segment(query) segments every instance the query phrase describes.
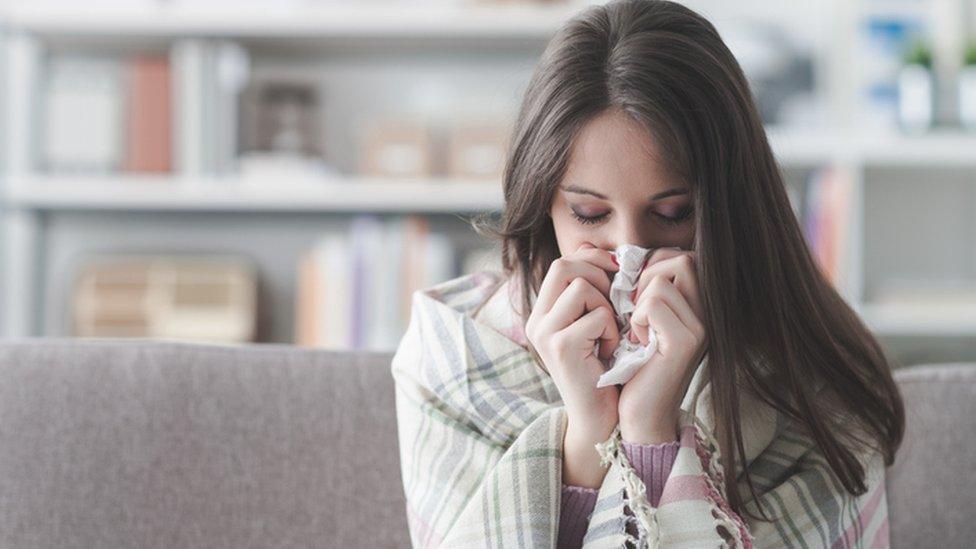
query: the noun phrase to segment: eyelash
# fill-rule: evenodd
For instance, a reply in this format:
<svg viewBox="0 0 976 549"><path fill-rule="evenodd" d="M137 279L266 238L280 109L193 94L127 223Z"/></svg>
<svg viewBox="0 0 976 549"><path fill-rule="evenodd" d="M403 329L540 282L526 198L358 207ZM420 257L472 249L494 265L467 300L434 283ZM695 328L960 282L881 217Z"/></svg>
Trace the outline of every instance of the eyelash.
<svg viewBox="0 0 976 549"><path fill-rule="evenodd" d="M681 210L678 216L674 218L658 214L654 214L659 218L667 225L672 226L676 226L688 219L693 212L693 208L690 205ZM578 221L583 224L594 224L599 222L611 214L608 213L602 214L598 216L589 217L578 214L575 210L571 209L571 215Z"/></svg>

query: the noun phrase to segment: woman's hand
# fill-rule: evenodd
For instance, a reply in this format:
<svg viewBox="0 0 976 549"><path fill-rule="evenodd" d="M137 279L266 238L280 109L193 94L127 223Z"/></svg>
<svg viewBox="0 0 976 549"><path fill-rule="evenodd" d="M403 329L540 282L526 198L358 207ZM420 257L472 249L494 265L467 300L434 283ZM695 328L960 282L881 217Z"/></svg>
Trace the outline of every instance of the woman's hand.
<svg viewBox="0 0 976 549"><path fill-rule="evenodd" d="M608 273L619 269L611 253L584 242L576 252L555 259L547 272L525 327L526 336L538 352L557 387L565 404L571 431L582 438L605 439L617 424L619 387L615 386L596 388L597 380L604 371L600 358L609 358L620 339L612 306L608 299L611 278ZM599 340L599 356L594 350Z"/></svg>
<svg viewBox="0 0 976 549"><path fill-rule="evenodd" d="M611 281L608 273L619 269L611 253L585 243L575 252L554 260L547 272L525 327L526 336L536 349L565 403L568 420L563 442L563 483L594 488L599 487L606 472L594 447L596 443L605 441L618 423L618 405L620 390L615 386L596 388L597 380L604 370L601 358L609 358L619 342L619 334L613 309L608 299ZM598 356L594 351L599 340Z"/></svg>
<svg viewBox="0 0 976 549"><path fill-rule="evenodd" d="M638 280L635 307L631 317L631 342L635 338L643 345L647 345L650 326L654 327L658 337L657 351L622 388L619 400L619 416L622 439L630 443L653 444L675 441L678 437L678 423L680 407L695 371L704 356L707 346L700 295L694 263L695 252L660 248L651 253Z"/></svg>

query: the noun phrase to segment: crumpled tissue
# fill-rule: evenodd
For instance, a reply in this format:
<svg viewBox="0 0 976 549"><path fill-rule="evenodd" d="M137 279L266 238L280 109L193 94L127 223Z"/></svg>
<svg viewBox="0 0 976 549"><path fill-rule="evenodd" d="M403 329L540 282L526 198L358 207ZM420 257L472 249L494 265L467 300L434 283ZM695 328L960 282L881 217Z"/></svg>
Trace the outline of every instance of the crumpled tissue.
<svg viewBox="0 0 976 549"><path fill-rule="evenodd" d="M649 340L646 346L631 342L628 337L630 332L630 317L636 306L630 295L637 286L638 279L645 261L653 250L630 244L623 244L616 248L614 254L620 267L612 279L609 298L615 311L620 338L620 342L613 352L613 356L605 361L605 365L610 368L599 377L597 384L598 388L616 384L624 384L634 376L643 364L647 362L657 350L658 342L657 335L652 326L648 333Z"/></svg>

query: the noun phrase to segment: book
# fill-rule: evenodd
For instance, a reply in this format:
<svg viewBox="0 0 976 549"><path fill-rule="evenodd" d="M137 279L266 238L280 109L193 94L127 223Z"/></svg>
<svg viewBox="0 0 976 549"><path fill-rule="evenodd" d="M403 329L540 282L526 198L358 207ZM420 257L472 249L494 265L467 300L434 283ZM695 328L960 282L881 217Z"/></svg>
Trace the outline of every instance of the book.
<svg viewBox="0 0 976 549"><path fill-rule="evenodd" d="M123 169L130 172L163 173L170 172L172 168L172 117L169 60L165 57L141 56L134 59L129 63L128 87L126 115L126 147Z"/></svg>
<svg viewBox="0 0 976 549"><path fill-rule="evenodd" d="M40 154L43 167L53 172L105 174L116 171L121 167L123 146L123 64L113 59L80 56L56 55L51 58L47 67L43 96L42 144Z"/></svg>
<svg viewBox="0 0 976 549"><path fill-rule="evenodd" d="M382 239L383 224L375 215L357 215L352 221L349 230L352 275L351 279L352 301L350 310L352 334L350 345L355 349L368 348L378 343L375 334L380 331L378 325L382 323L387 315L382 310L378 310L378 287L382 280L381 271L390 267L385 260Z"/></svg>
<svg viewBox="0 0 976 549"><path fill-rule="evenodd" d="M194 38L178 40L173 45L170 52L173 75L171 84L172 106L174 117L173 134L174 138L173 165L174 171L186 175L198 175L206 172L205 159L209 157L207 151L210 145L205 132L207 118L203 94L206 68L206 41Z"/></svg>
<svg viewBox="0 0 976 549"><path fill-rule="evenodd" d="M849 237L848 230L848 218L852 182L843 172L831 166L812 171L809 177L804 205L803 228L811 250L824 274L835 286L839 286L843 275Z"/></svg>
<svg viewBox="0 0 976 549"><path fill-rule="evenodd" d="M352 348L352 321L350 313L352 299L350 293L351 270L349 266L350 253L348 240L345 235L329 235L323 240L321 252L318 256L319 275L323 281L323 290L321 297L319 314L324 317L320 325L322 330L316 339L316 343L327 348L348 349Z"/></svg>

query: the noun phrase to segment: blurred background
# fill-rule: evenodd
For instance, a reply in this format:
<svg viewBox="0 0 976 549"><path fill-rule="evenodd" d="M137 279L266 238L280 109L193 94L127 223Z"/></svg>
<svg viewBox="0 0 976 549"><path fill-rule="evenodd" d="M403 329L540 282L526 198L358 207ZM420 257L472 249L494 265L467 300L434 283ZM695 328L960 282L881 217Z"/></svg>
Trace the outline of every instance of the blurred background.
<svg viewBox="0 0 976 549"><path fill-rule="evenodd" d="M502 208L500 174L516 109L535 64L554 30L589 1L481 0L108 0L83 2L37 0L0 6L0 163L1 336L145 337L220 342L273 342L325 348L393 350L407 324L410 292L475 270L497 268L498 250L471 230L466 218ZM823 268L900 365L976 358L976 0L822 0L818 1L702 0L683 2L712 20L747 73L800 221Z"/></svg>

